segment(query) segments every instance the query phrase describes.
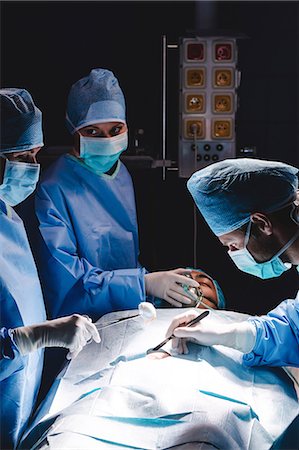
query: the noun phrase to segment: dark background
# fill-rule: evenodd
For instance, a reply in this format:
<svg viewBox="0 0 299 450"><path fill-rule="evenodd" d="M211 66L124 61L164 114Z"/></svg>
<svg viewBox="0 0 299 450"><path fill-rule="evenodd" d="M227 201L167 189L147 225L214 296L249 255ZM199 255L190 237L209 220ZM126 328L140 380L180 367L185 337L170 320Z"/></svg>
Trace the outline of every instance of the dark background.
<svg viewBox="0 0 299 450"><path fill-rule="evenodd" d="M256 145L258 157L283 161L299 166L298 93L299 27L299 2L149 2L71 2L5 2L1 3L1 87L24 87L31 92L35 101L43 112L46 147L71 146L71 138L65 129L64 120L66 97L71 84L89 73L90 69L97 67L109 68L115 73L126 96L131 149L137 129L144 128L143 145L150 156L161 158L161 109L162 36L167 35L168 43L177 43L179 37L201 26L211 26L224 32L241 34L243 38L238 40L239 62L242 78L239 94L240 106L237 115L237 150L247 145ZM193 202L186 189L186 180L179 179L176 172L168 172L163 183L161 169L137 169L130 168L135 185L140 235L141 262L150 270L193 266ZM197 267L201 267L217 279L224 290L229 308L256 313L266 312L287 296L293 296L298 286L296 271L292 270L279 279L262 281L240 272L234 266L206 225L198 214ZM168 61L168 158L177 160L178 104L178 55L176 50L171 50ZM42 163L46 167L53 153L45 148Z"/></svg>

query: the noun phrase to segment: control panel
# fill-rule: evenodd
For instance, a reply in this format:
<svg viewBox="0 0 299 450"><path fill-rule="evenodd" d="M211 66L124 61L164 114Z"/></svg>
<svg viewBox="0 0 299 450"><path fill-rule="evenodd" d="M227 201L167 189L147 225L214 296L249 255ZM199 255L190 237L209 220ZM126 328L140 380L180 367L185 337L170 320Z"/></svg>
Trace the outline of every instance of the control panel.
<svg viewBox="0 0 299 450"><path fill-rule="evenodd" d="M207 37L196 37L194 38L181 38L179 46L180 53L179 130L179 176L187 178L195 171L217 161L236 157L235 124L235 115L237 107L237 89L239 85L240 74L236 67L237 61L237 47L235 38Z"/></svg>

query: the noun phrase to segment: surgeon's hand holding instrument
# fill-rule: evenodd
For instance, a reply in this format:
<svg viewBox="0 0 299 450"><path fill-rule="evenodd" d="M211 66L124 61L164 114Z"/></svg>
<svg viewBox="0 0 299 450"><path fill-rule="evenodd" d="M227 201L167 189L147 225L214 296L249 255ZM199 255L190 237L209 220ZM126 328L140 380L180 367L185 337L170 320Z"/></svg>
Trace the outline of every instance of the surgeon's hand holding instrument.
<svg viewBox="0 0 299 450"><path fill-rule="evenodd" d="M209 314L209 311L205 311L203 312L194 318L189 322L184 324L186 328L187 327L190 327L196 324L197 323ZM175 337L172 333L169 337L168 337L155 347L147 350L147 354L152 353L157 351L161 348L168 342Z"/></svg>
<svg viewBox="0 0 299 450"><path fill-rule="evenodd" d="M221 317L218 317L219 321L209 320L199 324L195 327L190 328L187 324L189 320L194 319L199 314L195 309L175 317L173 320L167 331L166 335L172 335L180 340L173 340L173 348L176 349L178 353L189 353L186 344L186 340L192 341L204 346L221 345L236 349L244 353L249 353L254 347L256 339L256 329L254 324L249 321L234 323L225 323Z"/></svg>
<svg viewBox="0 0 299 450"><path fill-rule="evenodd" d="M183 288L182 285L186 285L191 288L191 287L198 288L199 284L191 278L186 278L186 275L192 271L188 269L179 268L174 270L157 272L149 273L144 276L145 282L145 287L147 295L151 295L158 298L163 299L175 307L181 307L183 304L191 306L197 299L193 293Z"/></svg>
<svg viewBox="0 0 299 450"><path fill-rule="evenodd" d="M47 321L39 324L23 327L16 328L12 330L14 340L21 354L25 355L39 348L52 347L63 347L69 349L67 359L75 358L90 339L98 343L102 340L95 326L89 318L77 314Z"/></svg>

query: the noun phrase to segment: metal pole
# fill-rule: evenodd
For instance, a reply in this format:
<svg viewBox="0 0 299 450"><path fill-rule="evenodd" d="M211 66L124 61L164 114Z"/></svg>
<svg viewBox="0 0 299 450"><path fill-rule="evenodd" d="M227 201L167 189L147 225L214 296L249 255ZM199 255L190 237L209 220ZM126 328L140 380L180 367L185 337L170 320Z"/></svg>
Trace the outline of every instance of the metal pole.
<svg viewBox="0 0 299 450"><path fill-rule="evenodd" d="M162 171L162 178L164 182L166 179L166 169L165 165L166 155L166 80L167 48L167 42L166 35L163 35L162 38L162 158L163 162Z"/></svg>
<svg viewBox="0 0 299 450"><path fill-rule="evenodd" d="M197 243L198 239L197 238L197 208L194 202L193 209L193 225L194 229L193 244L193 266L196 270L197 266Z"/></svg>

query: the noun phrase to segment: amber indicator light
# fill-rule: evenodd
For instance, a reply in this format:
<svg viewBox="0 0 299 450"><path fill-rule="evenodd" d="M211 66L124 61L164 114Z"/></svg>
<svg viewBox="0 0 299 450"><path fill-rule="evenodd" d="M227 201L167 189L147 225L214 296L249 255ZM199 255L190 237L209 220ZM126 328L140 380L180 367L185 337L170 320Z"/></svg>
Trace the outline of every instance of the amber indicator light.
<svg viewBox="0 0 299 450"><path fill-rule="evenodd" d="M221 87L223 88L228 87L232 87L233 81L233 74L232 70L228 69L216 69L214 72L214 86L217 87Z"/></svg>
<svg viewBox="0 0 299 450"><path fill-rule="evenodd" d="M191 94L186 96L186 111L189 112L198 112L196 113L204 112L205 108L204 95L200 94Z"/></svg>
<svg viewBox="0 0 299 450"><path fill-rule="evenodd" d="M226 95L222 94L224 95L216 95L214 96L213 109L215 113L228 113L232 112L232 99L230 95Z"/></svg>
<svg viewBox="0 0 299 450"><path fill-rule="evenodd" d="M213 138L218 139L224 138L229 139L232 137L232 125L230 121L228 120L215 120L213 123L213 127L212 132Z"/></svg>

